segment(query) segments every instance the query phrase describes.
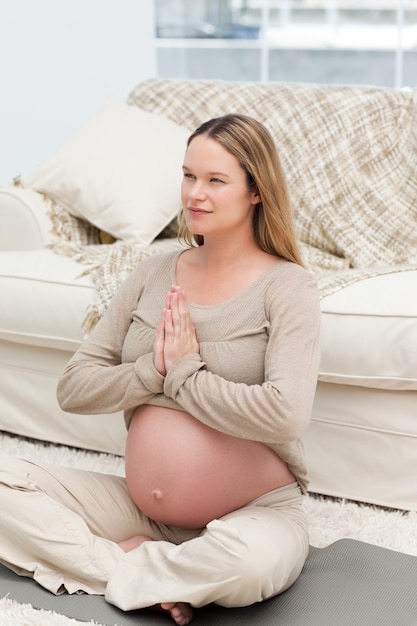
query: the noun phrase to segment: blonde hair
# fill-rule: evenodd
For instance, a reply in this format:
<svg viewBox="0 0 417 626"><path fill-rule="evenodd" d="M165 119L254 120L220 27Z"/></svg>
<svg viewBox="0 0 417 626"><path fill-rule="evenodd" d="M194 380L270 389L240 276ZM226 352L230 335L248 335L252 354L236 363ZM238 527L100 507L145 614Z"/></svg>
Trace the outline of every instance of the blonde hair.
<svg viewBox="0 0 417 626"><path fill-rule="evenodd" d="M229 114L205 122L192 133L187 142L187 148L196 136L204 135L217 141L230 153L235 156L241 166L246 173L248 188L256 187L261 199L255 210L253 225L255 238L260 248L269 254L276 255L303 266L302 257L297 243L291 205L284 173L274 141L268 130L258 121L248 116L240 114ZM205 239L200 235L193 235L187 228L183 211L181 211L178 221L178 237L191 246L202 245Z"/></svg>

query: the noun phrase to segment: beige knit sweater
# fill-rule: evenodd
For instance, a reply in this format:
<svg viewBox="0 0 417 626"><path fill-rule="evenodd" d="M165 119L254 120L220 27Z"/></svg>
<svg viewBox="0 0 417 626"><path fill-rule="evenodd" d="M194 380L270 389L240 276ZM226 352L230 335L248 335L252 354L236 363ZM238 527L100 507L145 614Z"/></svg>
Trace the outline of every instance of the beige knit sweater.
<svg viewBox="0 0 417 626"><path fill-rule="evenodd" d="M57 391L58 401L64 410L81 414L113 413L124 410L127 427L137 405L148 404L185 410L203 423L227 434L263 442L272 448L288 465L305 492L308 484L303 448L300 437L309 423L318 373L320 312L318 290L311 274L299 266L282 260L271 267L248 287L224 303L208 306L189 304L201 353L184 357L174 364L164 378L154 368L152 350L156 329L168 290L175 282L176 260L181 251L175 251L142 261L118 290L103 318L69 362L59 382Z"/></svg>

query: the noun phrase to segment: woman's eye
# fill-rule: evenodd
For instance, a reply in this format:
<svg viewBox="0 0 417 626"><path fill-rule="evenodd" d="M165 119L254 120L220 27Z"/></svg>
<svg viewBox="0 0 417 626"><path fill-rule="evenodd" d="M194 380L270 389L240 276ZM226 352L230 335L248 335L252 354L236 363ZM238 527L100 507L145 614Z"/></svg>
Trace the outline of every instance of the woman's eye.
<svg viewBox="0 0 417 626"><path fill-rule="evenodd" d="M195 177L190 173L188 173L184 172L184 178L192 179Z"/></svg>
<svg viewBox="0 0 417 626"><path fill-rule="evenodd" d="M212 178L211 181L217 183L222 183L224 182L220 179L216 178Z"/></svg>

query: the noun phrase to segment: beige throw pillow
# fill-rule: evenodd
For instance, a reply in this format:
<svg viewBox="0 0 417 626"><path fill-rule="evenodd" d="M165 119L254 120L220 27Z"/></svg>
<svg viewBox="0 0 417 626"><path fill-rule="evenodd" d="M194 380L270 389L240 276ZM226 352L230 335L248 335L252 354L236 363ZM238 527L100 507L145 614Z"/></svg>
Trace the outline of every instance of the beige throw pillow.
<svg viewBox="0 0 417 626"><path fill-rule="evenodd" d="M88 121L48 160L29 172L21 176L21 185L43 193L57 201L67 209L70 214L88 221L118 239L148 245L176 215L180 207L181 167L190 131L176 124L165 117L147 112L113 97L107 101L101 110Z"/></svg>

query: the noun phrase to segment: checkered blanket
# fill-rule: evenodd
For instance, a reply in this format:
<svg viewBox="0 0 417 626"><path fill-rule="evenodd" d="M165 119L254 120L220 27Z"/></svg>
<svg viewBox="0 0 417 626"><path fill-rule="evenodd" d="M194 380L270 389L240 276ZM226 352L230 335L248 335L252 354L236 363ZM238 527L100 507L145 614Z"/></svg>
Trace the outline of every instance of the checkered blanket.
<svg viewBox="0 0 417 626"><path fill-rule="evenodd" d="M317 276L322 296L365 277L417 267L417 89L401 92L378 87L272 83L237 83L217 81L154 80L143 81L130 94L128 102L150 112L163 115L192 131L203 121L229 112L241 112L255 117L269 129L277 145L286 175L295 212L296 228L306 263ZM119 243L99 247L95 230L51 205L57 231L71 246L60 244L59 250L75 254L92 276L97 288L97 298L84 325L88 331L103 313L112 294L128 271L144 257L177 244L163 238L145 250Z"/></svg>

